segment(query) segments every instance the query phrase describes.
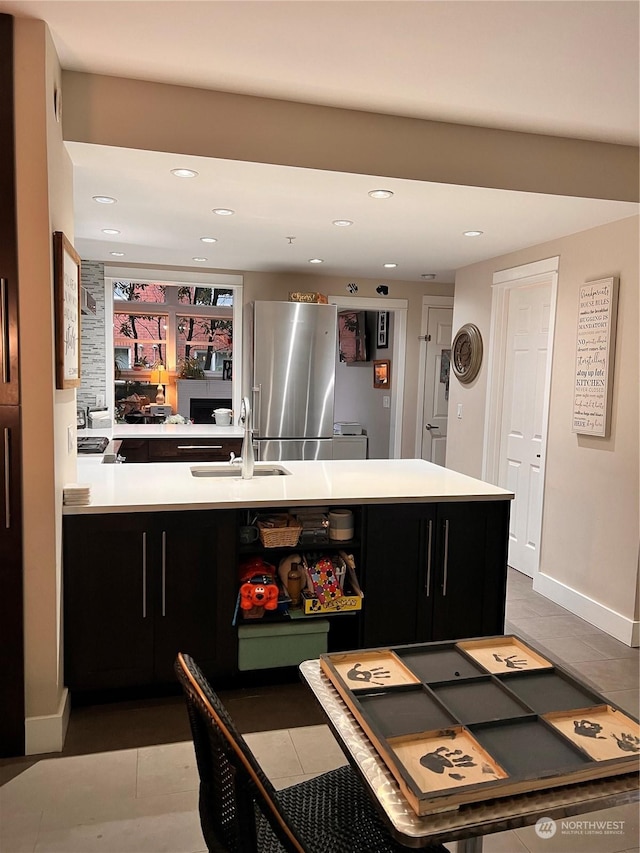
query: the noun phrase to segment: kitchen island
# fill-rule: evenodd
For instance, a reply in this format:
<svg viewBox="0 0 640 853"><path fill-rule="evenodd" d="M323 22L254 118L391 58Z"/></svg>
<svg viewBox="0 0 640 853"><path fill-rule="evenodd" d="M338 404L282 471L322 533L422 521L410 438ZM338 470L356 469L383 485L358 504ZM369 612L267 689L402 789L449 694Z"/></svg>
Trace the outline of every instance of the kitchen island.
<svg viewBox="0 0 640 853"><path fill-rule="evenodd" d="M250 665L252 646L261 647L256 667L277 667L297 662L277 651L269 661L269 643L281 650L283 631L289 648L309 650L304 641L312 634L320 651L497 634L503 632L510 492L421 460L286 461L281 465L290 473L244 480L240 477L194 477L189 463L104 464L88 457L78 459L78 481L91 486L91 504L63 508L65 600L65 669L67 685L73 691L150 687L173 682L172 664L178 650L192 654L212 679L237 681ZM276 566L283 555L310 551L335 554L339 548L353 554L364 596L357 612L305 616L291 613L242 623L236 612L239 562L253 556ZM261 543L241 544L239 530L258 514L305 507L351 509L354 520L354 540L310 546L264 548Z"/></svg>

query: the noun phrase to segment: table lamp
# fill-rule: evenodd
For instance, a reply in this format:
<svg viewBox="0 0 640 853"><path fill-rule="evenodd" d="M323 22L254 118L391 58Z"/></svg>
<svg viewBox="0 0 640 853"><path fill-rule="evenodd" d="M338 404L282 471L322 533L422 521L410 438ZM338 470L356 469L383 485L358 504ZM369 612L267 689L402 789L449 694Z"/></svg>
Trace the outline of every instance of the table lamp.
<svg viewBox="0 0 640 853"><path fill-rule="evenodd" d="M157 381L157 391L155 401L156 405L163 405L165 402L165 396L162 381L164 369L165 369L163 364L158 365L156 370L152 371L152 383Z"/></svg>

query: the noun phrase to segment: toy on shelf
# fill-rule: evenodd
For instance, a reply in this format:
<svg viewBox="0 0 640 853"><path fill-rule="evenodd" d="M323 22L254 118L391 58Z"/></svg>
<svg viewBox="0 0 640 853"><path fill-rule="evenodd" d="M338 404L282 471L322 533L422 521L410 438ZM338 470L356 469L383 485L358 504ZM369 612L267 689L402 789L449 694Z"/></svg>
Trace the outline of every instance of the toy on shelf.
<svg viewBox="0 0 640 853"><path fill-rule="evenodd" d="M240 566L240 605L244 618L262 618L266 610L270 611L277 610L279 591L276 581L276 568L257 557L242 562Z"/></svg>

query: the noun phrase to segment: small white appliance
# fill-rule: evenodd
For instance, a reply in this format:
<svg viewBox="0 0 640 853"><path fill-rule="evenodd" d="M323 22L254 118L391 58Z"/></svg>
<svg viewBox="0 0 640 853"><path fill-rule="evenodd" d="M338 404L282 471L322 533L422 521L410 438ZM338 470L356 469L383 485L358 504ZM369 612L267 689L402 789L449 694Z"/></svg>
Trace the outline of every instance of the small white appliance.
<svg viewBox="0 0 640 853"><path fill-rule="evenodd" d="M349 435L357 436L362 435L363 431L362 424L355 422L336 422L334 425L334 435L340 435L344 436Z"/></svg>

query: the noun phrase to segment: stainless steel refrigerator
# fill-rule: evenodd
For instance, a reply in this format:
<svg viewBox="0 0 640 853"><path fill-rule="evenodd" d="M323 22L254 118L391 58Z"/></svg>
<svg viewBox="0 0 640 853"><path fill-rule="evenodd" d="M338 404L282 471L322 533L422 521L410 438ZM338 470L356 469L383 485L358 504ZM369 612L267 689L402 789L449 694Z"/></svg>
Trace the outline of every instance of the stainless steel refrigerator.
<svg viewBox="0 0 640 853"><path fill-rule="evenodd" d="M334 394L337 351L337 309L335 305L288 302L255 302L253 318L253 431L258 460L288 460L331 459L333 455Z"/></svg>

